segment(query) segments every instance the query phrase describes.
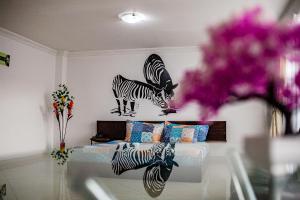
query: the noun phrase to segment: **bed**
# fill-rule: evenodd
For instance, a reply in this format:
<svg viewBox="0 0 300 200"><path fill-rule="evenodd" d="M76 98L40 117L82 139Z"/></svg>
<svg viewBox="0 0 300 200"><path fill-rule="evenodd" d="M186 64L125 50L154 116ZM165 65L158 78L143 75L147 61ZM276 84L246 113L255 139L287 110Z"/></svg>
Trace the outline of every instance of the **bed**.
<svg viewBox="0 0 300 200"><path fill-rule="evenodd" d="M209 145L206 143L213 141L221 141L226 142L226 121L217 121L207 122L209 125L209 129L207 137L207 142L188 143L177 143L172 145L168 144L161 144L166 153L166 149L174 149L175 151L169 166L165 164L159 159L152 162L152 168L148 166L143 167L132 170L126 170L119 173L114 169L113 162L115 155L121 151L133 149L137 151L149 151L154 145L149 143L131 144L124 142L126 130L126 121L97 121L97 131L102 133L104 136L113 140L111 142L85 146L74 149L70 159L67 164L68 177L72 177L77 183L89 177L99 177L112 179L116 181L122 179L139 180L143 179L144 183L145 189L149 195L155 197L159 196L162 191L155 191L154 193L146 189L147 182L145 177L151 175L156 168L160 168L160 170L169 171L166 180L176 182L200 183L202 180L202 172L205 165L205 161L209 151ZM196 121L171 121L171 123L191 125L198 125L203 123ZM148 123L160 123L160 121L145 121ZM154 178L147 178L152 180Z"/></svg>

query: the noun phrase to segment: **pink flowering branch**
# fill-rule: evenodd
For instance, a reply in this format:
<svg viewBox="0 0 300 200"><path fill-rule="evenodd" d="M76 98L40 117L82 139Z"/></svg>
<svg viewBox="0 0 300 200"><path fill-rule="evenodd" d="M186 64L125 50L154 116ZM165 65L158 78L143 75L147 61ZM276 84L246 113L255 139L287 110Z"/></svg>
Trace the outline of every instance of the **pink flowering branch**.
<svg viewBox="0 0 300 200"><path fill-rule="evenodd" d="M284 24L274 21L262 21L259 17L261 10L257 8L246 12L243 16L233 18L227 22L220 24L209 29L209 42L201 46L201 55L203 55L203 68L187 72L181 82L181 92L175 101L176 107L181 107L189 102L193 101L200 105L202 109L202 119L210 116L218 111L223 106L227 104L250 99L259 99L279 109L284 115L286 119L286 127L285 134L292 134L291 123L291 114L293 109L299 107L299 102L300 76L300 72L296 75L295 83L298 87L296 91L285 86L280 75L280 59L285 58L293 59L296 63L300 61L300 54L298 53L300 49L300 25L290 24Z"/></svg>

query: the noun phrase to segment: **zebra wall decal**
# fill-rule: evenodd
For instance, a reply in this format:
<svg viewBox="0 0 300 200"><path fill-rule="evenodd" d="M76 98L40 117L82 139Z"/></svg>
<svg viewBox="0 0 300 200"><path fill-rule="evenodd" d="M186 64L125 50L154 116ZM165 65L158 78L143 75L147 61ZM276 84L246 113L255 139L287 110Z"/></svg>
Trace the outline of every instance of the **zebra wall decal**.
<svg viewBox="0 0 300 200"><path fill-rule="evenodd" d="M115 76L113 80L112 89L117 102L118 107L111 110L112 114L116 113L120 116L129 116L134 117L136 113L136 101L142 99L151 100L154 105L162 108L162 113L158 115L167 115L171 113L176 113L176 109L172 108L169 108L167 101L171 99L174 95L174 90L179 84L173 84L172 79L165 66L163 61L159 55L155 54L151 54L146 60L144 64L143 71L144 77L146 82L142 82L134 80L127 79L120 75ZM130 102L130 109L126 107L128 102ZM123 109L121 109L121 103L123 103Z"/></svg>
<svg viewBox="0 0 300 200"><path fill-rule="evenodd" d="M118 145L112 159L112 169L116 175L120 175L126 171L140 168L147 167L143 177L143 181L144 187L146 191L151 197L155 197L159 196L162 192L169 177L172 171L174 165L178 167L179 165L173 160L175 156L175 144L165 143L154 144L150 149L142 150L136 149L133 144L124 143L122 147Z"/></svg>
<svg viewBox="0 0 300 200"><path fill-rule="evenodd" d="M179 85L177 84L173 84L171 77L168 72L165 66L163 61L159 55L155 54L152 54L146 59L143 70L146 81L149 84L164 91L165 97L168 101L169 100L174 96L174 92L173 90Z"/></svg>
<svg viewBox="0 0 300 200"><path fill-rule="evenodd" d="M125 115L134 116L135 112L135 101L139 99L144 99L152 101L153 104L162 108L167 108L168 106L164 99L163 98L162 94L162 90L150 85L139 81L127 79L120 75L118 75L114 77L112 85L112 89L118 105L118 108L111 111L111 113L118 113L120 117L121 114ZM127 111L127 103L130 102L130 111L128 115ZM121 100L123 100L123 111L122 113L121 106Z"/></svg>

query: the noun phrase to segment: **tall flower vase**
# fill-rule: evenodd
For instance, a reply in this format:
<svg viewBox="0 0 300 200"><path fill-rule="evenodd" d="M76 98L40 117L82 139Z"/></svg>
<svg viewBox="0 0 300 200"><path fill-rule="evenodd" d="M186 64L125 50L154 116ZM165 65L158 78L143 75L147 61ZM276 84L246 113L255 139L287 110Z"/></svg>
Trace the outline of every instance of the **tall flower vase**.
<svg viewBox="0 0 300 200"><path fill-rule="evenodd" d="M59 136L60 141L59 150L56 150L56 149L52 151L51 156L56 160L59 165L64 165L69 157L70 153L72 153L72 149L67 149L65 144L67 132L68 123L69 121L73 116L72 110L74 105L74 97L69 95L71 94L66 86L66 85L59 84L59 89L55 91L52 93L53 105L53 111L58 122Z"/></svg>

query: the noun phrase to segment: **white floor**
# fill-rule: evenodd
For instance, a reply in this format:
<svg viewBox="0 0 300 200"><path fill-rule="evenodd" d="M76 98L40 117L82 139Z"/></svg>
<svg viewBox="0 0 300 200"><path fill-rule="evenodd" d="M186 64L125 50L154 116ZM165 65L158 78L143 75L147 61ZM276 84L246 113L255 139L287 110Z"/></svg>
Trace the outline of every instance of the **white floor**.
<svg viewBox="0 0 300 200"><path fill-rule="evenodd" d="M70 183L66 177L63 167L59 166L47 155L43 155L28 158L5 161L0 161L0 185L7 184L7 194L3 200L68 200L93 199L85 193L83 198L80 188L69 188ZM187 199L218 200L229 199L230 187L230 177L225 158L221 157L208 157L207 164L202 183L167 182L165 189L161 195L157 199L169 199L171 200L180 199L189 200ZM118 180L106 178L94 178L96 182L105 187L106 191L113 194L116 199L126 199L130 200L153 199L145 192L141 180L134 180L118 179Z"/></svg>

